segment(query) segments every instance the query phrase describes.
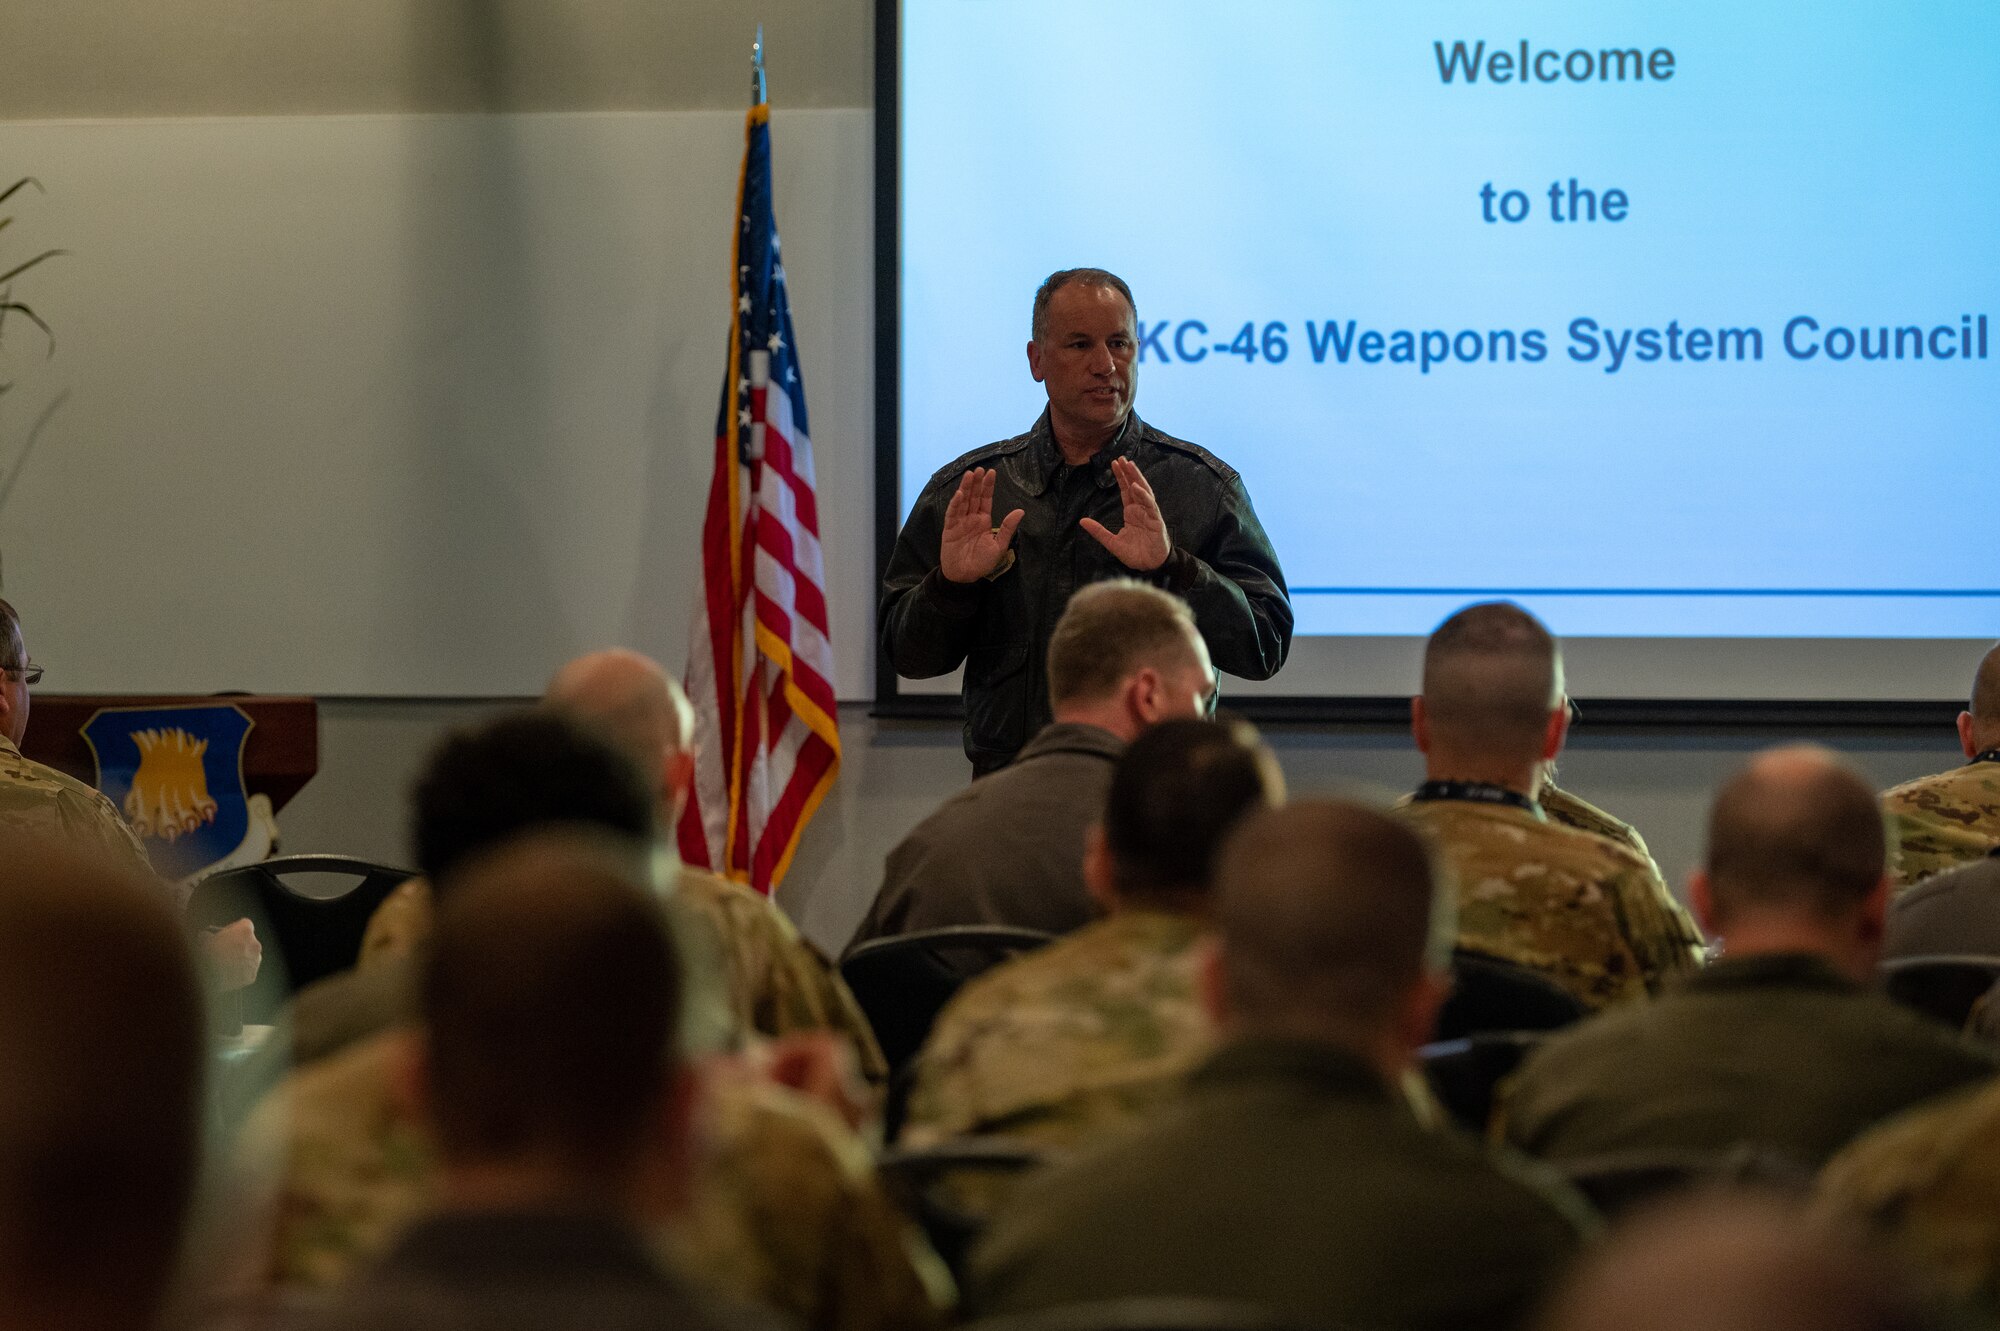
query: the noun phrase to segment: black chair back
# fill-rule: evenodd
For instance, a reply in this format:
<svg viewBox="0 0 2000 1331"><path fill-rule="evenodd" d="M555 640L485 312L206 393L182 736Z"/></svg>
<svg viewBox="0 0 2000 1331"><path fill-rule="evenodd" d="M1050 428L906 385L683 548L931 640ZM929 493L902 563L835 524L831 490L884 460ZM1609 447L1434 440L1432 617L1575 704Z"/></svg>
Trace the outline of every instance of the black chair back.
<svg viewBox="0 0 2000 1331"><path fill-rule="evenodd" d="M1546 1031L1557 1030L1589 1015L1584 1004L1545 975L1519 964L1467 949L1454 949L1451 965L1453 988L1441 1010L1433 1037L1434 1041L1453 1041L1484 1032Z"/></svg>
<svg viewBox="0 0 2000 1331"><path fill-rule="evenodd" d="M1489 1031L1453 1040L1433 1043L1420 1050L1421 1066L1428 1085L1441 1106L1467 1131L1484 1136L1491 1117L1495 1094L1501 1082L1511 1075L1546 1034L1539 1031Z"/></svg>
<svg viewBox="0 0 2000 1331"><path fill-rule="evenodd" d="M1723 1151L1671 1150L1623 1152L1579 1160L1552 1162L1604 1217L1612 1220L1641 1206L1687 1191L1744 1187L1802 1195L1810 1189L1813 1172L1785 1156L1747 1144L1741 1144Z"/></svg>
<svg viewBox="0 0 2000 1331"><path fill-rule="evenodd" d="M888 1150L879 1159L878 1171L888 1192L923 1229L932 1245L956 1278L963 1279L965 1259L984 1227L988 1215L968 1204L964 1193L954 1189L954 1183L998 1182L1016 1178L1044 1164L1044 1154L1029 1145L1000 1138L959 1138L923 1148Z"/></svg>
<svg viewBox="0 0 2000 1331"><path fill-rule="evenodd" d="M355 965L369 920L385 898L401 883L414 876L413 872L337 855L294 855L214 873L194 884L187 908L188 922L196 928L218 927L246 917L253 921L266 955L257 982L242 992L243 1021L268 1024L289 996L300 987Z"/></svg>
<svg viewBox="0 0 2000 1331"><path fill-rule="evenodd" d="M1975 1003L2000 981L2000 957L1984 955L1929 955L1890 960L1879 967L1883 989L1892 999L1956 1029L1963 1029Z"/></svg>
<svg viewBox="0 0 2000 1331"><path fill-rule="evenodd" d="M1001 926L959 926L872 940L853 949L839 962L841 974L873 1028L893 1076L914 1058L943 1007L965 982L1003 960L1046 945L1054 936L1037 930Z"/></svg>

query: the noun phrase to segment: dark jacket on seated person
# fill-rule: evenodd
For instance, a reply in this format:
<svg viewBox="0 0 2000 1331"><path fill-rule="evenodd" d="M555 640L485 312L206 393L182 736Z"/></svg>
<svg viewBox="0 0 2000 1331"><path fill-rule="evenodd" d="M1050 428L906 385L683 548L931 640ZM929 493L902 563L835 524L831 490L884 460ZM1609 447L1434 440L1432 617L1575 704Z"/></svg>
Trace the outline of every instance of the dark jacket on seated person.
<svg viewBox="0 0 2000 1331"><path fill-rule="evenodd" d="M1803 952L1719 959L1649 1004L1606 1012L1547 1040L1502 1089L1495 1125L1509 1143L1546 1160L1576 1161L1627 1152L1680 1150L1721 1152L1745 1143L1814 1169L1863 1129L1907 1107L2000 1072L1999 1056L1853 982L1826 960Z"/></svg>
<svg viewBox="0 0 2000 1331"><path fill-rule="evenodd" d="M1254 1303L1310 1324L1398 1328L1501 1328L1518 1323L1595 1223L1579 1198L1523 1163L1496 1162L1467 1137L1427 1130L1363 1060L1326 1045L1244 1039L1219 1051L1194 1074L1187 1100L1108 1148L1029 1182L1000 1216L975 1254L966 1303L975 1315L1013 1314L1108 1298L1172 1296Z"/></svg>
<svg viewBox="0 0 2000 1331"><path fill-rule="evenodd" d="M1126 745L1114 734L1093 725L1056 722L1041 730L1007 767L981 778L949 798L889 853L881 889L849 946L884 937L960 925L1006 925L1066 934L1097 916L1082 877L1085 831L1102 813L1115 764Z"/></svg>
<svg viewBox="0 0 2000 1331"><path fill-rule="evenodd" d="M329 1331L403 1331L407 1328L558 1331L637 1331L668 1327L675 1331L764 1331L776 1325L690 1291L659 1264L635 1229L611 1218L584 1214L527 1212L443 1213L416 1225L373 1267L350 1284L315 1325Z"/></svg>
<svg viewBox="0 0 2000 1331"><path fill-rule="evenodd" d="M1936 955L1973 955L2000 956L2000 850L1984 859L1931 877L1904 890L1889 903L1883 960Z"/></svg>

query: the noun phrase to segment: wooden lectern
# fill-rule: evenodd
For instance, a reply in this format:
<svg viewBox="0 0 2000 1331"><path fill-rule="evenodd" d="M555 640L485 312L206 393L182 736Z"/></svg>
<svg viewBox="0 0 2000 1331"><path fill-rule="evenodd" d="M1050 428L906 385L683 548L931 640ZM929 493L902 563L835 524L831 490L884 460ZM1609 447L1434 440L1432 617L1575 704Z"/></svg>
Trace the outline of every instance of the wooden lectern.
<svg viewBox="0 0 2000 1331"><path fill-rule="evenodd" d="M314 698L228 694L201 696L94 696L33 694L23 754L93 785L98 781L95 758L81 730L101 709L228 703L240 708L254 723L243 745L243 769L247 794L268 796L274 812L282 809L316 773L318 744L317 705Z"/></svg>

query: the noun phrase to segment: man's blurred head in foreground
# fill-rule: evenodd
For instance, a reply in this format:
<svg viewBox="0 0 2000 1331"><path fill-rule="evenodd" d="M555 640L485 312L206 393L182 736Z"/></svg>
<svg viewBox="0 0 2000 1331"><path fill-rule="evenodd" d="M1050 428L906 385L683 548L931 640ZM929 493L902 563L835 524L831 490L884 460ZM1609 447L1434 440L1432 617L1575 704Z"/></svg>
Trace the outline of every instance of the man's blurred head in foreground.
<svg viewBox="0 0 2000 1331"><path fill-rule="evenodd" d="M30 840L0 839L0 1324L28 1327L140 1328L155 1321L176 1264L198 1163L206 1025L197 977L184 938L156 883L76 851Z"/></svg>
<svg viewBox="0 0 2000 1331"><path fill-rule="evenodd" d="M442 900L419 984L423 1035L413 1037L408 1086L439 1147L445 1203L456 1209L600 1211L636 1219L656 1217L677 1198L687 1169L689 1094L676 1043L683 974L661 905L647 885L645 859L629 845L577 831L549 830L512 843L462 866L453 891Z"/></svg>

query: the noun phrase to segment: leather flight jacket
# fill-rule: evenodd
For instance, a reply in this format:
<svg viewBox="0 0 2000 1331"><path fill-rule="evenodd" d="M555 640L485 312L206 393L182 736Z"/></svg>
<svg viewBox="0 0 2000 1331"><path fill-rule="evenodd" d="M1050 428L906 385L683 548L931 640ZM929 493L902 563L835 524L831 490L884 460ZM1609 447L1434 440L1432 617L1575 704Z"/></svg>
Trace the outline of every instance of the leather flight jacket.
<svg viewBox="0 0 2000 1331"><path fill-rule="evenodd" d="M1061 456L1046 411L1028 433L968 453L939 470L927 483L899 534L886 573L878 621L881 649L902 677L933 678L963 665L964 747L979 775L1005 765L1052 717L1046 677L1047 644L1072 593L1091 582L1134 576L1186 599L1217 670L1257 681L1275 675L1289 651L1293 620L1283 573L1237 472L1205 449L1158 431L1131 414L1120 434L1082 466L1069 466ZM1025 511L1008 558L990 577L966 586L946 579L938 568L945 510L964 473L977 466L996 470L993 515L996 524L1017 507ZM1128 569L1077 524L1092 516L1114 532L1122 526L1122 500L1110 463L1119 456L1134 460L1155 492L1174 549L1165 564L1144 574Z"/></svg>

